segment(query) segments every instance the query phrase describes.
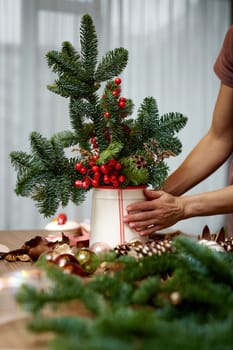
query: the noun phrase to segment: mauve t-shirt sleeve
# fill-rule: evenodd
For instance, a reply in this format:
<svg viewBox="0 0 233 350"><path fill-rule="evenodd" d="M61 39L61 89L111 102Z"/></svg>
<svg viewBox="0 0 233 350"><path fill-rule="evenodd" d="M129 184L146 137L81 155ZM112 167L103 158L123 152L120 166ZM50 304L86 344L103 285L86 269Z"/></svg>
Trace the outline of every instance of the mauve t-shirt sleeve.
<svg viewBox="0 0 233 350"><path fill-rule="evenodd" d="M219 78L223 84L233 88L233 24L228 30L224 39L224 41L220 52L214 65L214 71Z"/></svg>

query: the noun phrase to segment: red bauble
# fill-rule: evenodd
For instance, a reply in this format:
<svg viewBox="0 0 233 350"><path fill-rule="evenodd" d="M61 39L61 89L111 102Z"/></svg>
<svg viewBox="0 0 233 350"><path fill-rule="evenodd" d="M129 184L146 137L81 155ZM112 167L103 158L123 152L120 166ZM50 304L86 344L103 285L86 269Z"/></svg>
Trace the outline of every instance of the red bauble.
<svg viewBox="0 0 233 350"><path fill-rule="evenodd" d="M57 218L57 221L58 225L64 225L66 223L67 219L67 217L65 213L60 213Z"/></svg>
<svg viewBox="0 0 233 350"><path fill-rule="evenodd" d="M116 77L114 81L117 85L120 85L121 83L121 78L117 77Z"/></svg>
<svg viewBox="0 0 233 350"><path fill-rule="evenodd" d="M61 267L62 267L66 264L71 262L74 263L78 263L77 260L74 255L73 255L69 253L63 253L59 255L54 259L54 263Z"/></svg>

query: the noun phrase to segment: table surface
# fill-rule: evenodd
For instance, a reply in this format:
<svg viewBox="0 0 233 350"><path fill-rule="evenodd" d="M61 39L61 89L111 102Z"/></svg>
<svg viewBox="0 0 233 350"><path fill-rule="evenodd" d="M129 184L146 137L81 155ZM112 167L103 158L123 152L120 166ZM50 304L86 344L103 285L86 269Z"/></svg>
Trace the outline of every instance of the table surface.
<svg viewBox="0 0 233 350"><path fill-rule="evenodd" d="M50 334L43 334L37 335L28 331L27 329L28 317L14 308L16 308L13 301L13 296L9 295L0 295L0 349L9 350L46 350L48 341L53 336ZM20 248L24 242L38 235L41 236L46 236L48 232L41 230L16 230L4 231L0 230L0 244L7 246L11 250ZM32 266L32 262L11 262L0 260L0 279L5 273L26 268ZM1 291L1 283L0 285L0 293ZM8 315L5 315L7 311Z"/></svg>
<svg viewBox="0 0 233 350"><path fill-rule="evenodd" d="M0 230L0 244L7 246L10 250L17 249L21 247L26 241L39 235L40 236L46 236L48 233L44 230L14 230L4 231ZM17 269L24 268L25 266L29 266L32 264L29 262L19 262L21 261L14 262L10 262L2 260L0 260L0 275Z"/></svg>

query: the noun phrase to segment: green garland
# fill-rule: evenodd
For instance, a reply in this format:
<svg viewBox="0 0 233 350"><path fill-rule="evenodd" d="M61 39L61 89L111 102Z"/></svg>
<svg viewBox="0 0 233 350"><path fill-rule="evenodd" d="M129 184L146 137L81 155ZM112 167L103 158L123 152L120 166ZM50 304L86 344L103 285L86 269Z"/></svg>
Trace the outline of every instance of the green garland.
<svg viewBox="0 0 233 350"><path fill-rule="evenodd" d="M43 265L52 281L51 287L44 291L39 291L32 287L23 286L17 296L18 302L35 315L28 327L35 332L53 331L56 335L55 339L49 344L49 349L56 350L84 349L93 350L145 350L165 349L172 350L189 349L208 350L232 349L233 339L233 254L225 252L215 252L186 237L179 237L174 240L175 253L164 253L160 256L155 254L138 260L130 256L123 256L117 259L112 252L99 257L101 263L106 260L110 264L122 264L123 268L104 274L96 274L84 284L82 279L76 276L64 274L60 269L52 265ZM59 305L72 300L77 300L84 304L86 309L92 313L94 317L65 316L46 318L41 314L46 305Z"/></svg>

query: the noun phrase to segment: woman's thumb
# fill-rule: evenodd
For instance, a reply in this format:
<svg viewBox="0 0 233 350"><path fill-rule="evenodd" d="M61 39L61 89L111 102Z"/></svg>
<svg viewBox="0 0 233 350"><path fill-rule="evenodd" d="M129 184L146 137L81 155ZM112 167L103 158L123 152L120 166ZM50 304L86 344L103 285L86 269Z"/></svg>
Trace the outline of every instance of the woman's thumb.
<svg viewBox="0 0 233 350"><path fill-rule="evenodd" d="M144 189L144 194L146 198L146 199L151 200L156 199L160 197L164 194L164 191L160 190L156 191L157 190L152 190Z"/></svg>

